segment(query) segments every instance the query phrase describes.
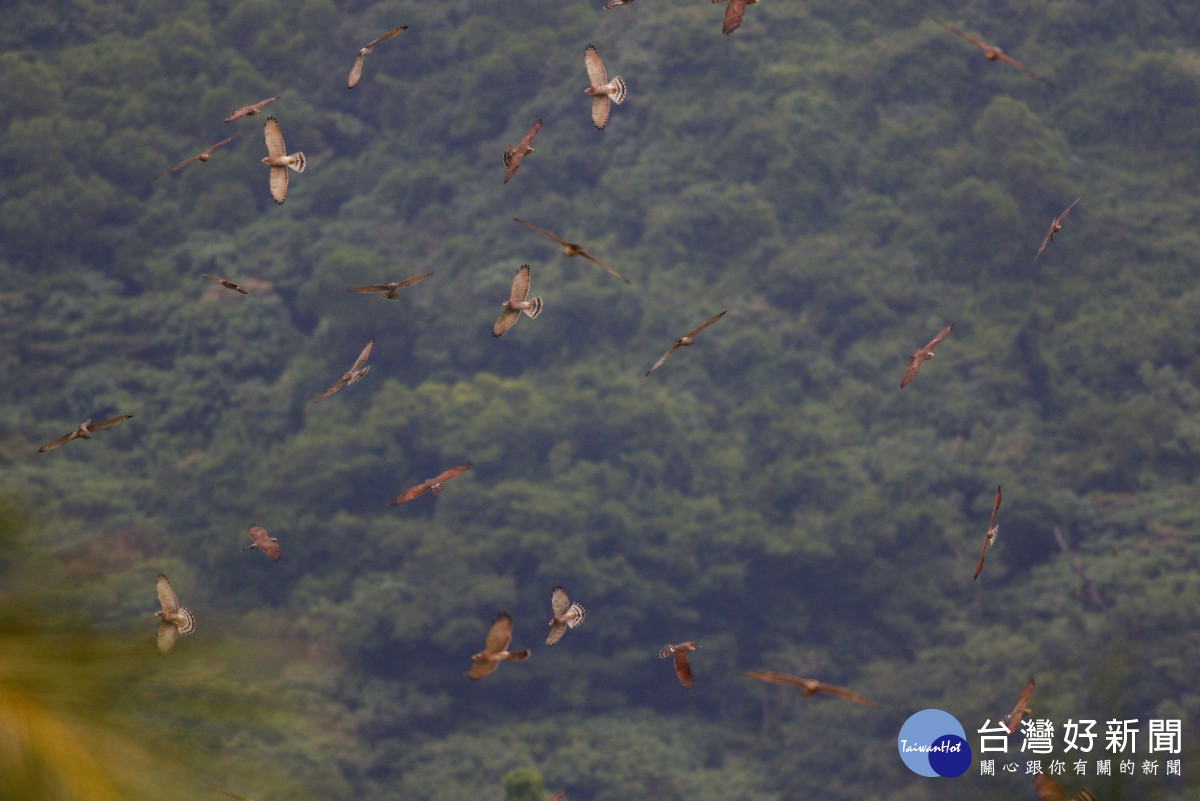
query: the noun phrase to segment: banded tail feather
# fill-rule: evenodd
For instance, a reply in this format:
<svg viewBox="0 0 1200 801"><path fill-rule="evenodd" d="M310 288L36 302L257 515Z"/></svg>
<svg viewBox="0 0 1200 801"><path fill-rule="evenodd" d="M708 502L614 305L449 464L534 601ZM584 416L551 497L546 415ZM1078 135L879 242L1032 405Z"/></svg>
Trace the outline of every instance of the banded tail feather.
<svg viewBox="0 0 1200 801"><path fill-rule="evenodd" d="M542 310L542 299L538 296L529 301L530 307L524 310L524 312L529 318L534 319L538 317Z"/></svg>
<svg viewBox="0 0 1200 801"><path fill-rule="evenodd" d="M627 88L625 83L621 77L617 76L610 81L609 85L612 89L609 95L613 103L621 104L625 98L627 93Z"/></svg>
<svg viewBox="0 0 1200 801"><path fill-rule="evenodd" d="M585 609L578 603L573 603L566 616L566 623L571 628L575 628L583 622L585 617Z"/></svg>
<svg viewBox="0 0 1200 801"><path fill-rule="evenodd" d="M297 152L290 155L289 167L299 173L304 173L306 166L306 159L303 152Z"/></svg>
<svg viewBox="0 0 1200 801"><path fill-rule="evenodd" d="M176 613L178 619L176 623L179 635L188 635L194 632L195 628L194 618L190 610L184 607L179 607Z"/></svg>

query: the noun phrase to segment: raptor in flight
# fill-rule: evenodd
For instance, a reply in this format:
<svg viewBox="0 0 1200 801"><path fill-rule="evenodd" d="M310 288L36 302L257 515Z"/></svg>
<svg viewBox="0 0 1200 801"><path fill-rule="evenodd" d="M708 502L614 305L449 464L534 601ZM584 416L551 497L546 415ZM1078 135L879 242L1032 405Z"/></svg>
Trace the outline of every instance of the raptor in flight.
<svg viewBox="0 0 1200 801"><path fill-rule="evenodd" d="M156 588L161 611L154 613L161 620L157 637L157 646L163 657L171 652L178 636L186 636L195 630L194 619L190 611L180 605L177 596L165 574L160 573L157 577Z"/></svg>
<svg viewBox="0 0 1200 801"><path fill-rule="evenodd" d="M228 123L243 117L256 115L267 105L279 99L279 96L264 99L254 104L242 107L236 110L224 120Z"/></svg>
<svg viewBox="0 0 1200 801"><path fill-rule="evenodd" d="M458 466L445 470L437 476L427 480L406 490L393 501L392 506L399 506L418 497L430 491L437 494L446 488L446 483L451 479L472 468L473 463L469 461Z"/></svg>
<svg viewBox="0 0 1200 801"><path fill-rule="evenodd" d="M998 486L991 515L983 544L980 558L977 567L975 571L973 580L977 580L983 568L986 555L988 548L993 544L997 537L998 533L998 527L995 523L997 514L1001 501L1001 487Z"/></svg>
<svg viewBox="0 0 1200 801"><path fill-rule="evenodd" d="M1050 242L1052 242L1054 235L1062 230L1062 223L1065 218L1082 198L1082 195L1074 201L1063 211L1052 220L1050 227L1035 255L1035 263Z"/></svg>
<svg viewBox="0 0 1200 801"><path fill-rule="evenodd" d="M682 643L665 645L660 651L660 658L674 657L674 665L677 676L684 689L692 690L694 683L693 676L688 657L688 653L698 648L698 644L694 642L686 642Z"/></svg>
<svg viewBox="0 0 1200 801"><path fill-rule="evenodd" d="M365 364L371 353L375 340L371 338L349 370L323 393L313 400L319 402L338 392L342 388L358 381L368 373L371 367Z"/></svg>
<svg viewBox="0 0 1200 801"><path fill-rule="evenodd" d="M581 256L599 266L611 275L628 284L632 282L619 273L606 265L587 252L583 246L575 243L568 242L547 230L534 225L519 218L512 218L517 222L528 228L541 234L559 245L562 249L564 256L569 257Z"/></svg>
<svg viewBox="0 0 1200 801"><path fill-rule="evenodd" d="M568 627L575 628L583 622L585 615L585 609L578 603L571 603L563 587L557 585L552 591L551 603L553 616L548 625L550 629L546 641L546 646L552 646L558 643Z"/></svg>
<svg viewBox="0 0 1200 801"><path fill-rule="evenodd" d="M159 177L172 173L184 167L193 162L206 162L210 159L213 152L217 149L239 137L246 132L241 131L231 136L226 138L212 145L204 151L196 155L190 157L182 161L160 174Z"/></svg>
<svg viewBox="0 0 1200 801"><path fill-rule="evenodd" d="M800 687L804 696L810 696L820 693L829 694L856 703L877 708L878 704L845 688L825 683L819 681L786 674L768 671L743 671L744 676L764 681Z"/></svg>
<svg viewBox="0 0 1200 801"><path fill-rule="evenodd" d="M590 84L584 91L592 96L592 120L597 129L603 130L607 123L612 103L620 104L625 99L627 91L625 83L621 77L617 76L610 81L607 77L607 73L595 47L589 44L585 52L585 64Z"/></svg>
<svg viewBox="0 0 1200 801"><path fill-rule="evenodd" d="M1000 60L1019 70L1031 78L1045 83L1051 87L1055 86L1052 82L1030 70L1009 56L998 47L987 44L973 37L935 17L930 18L951 32L981 49L986 59L991 61Z"/></svg>
<svg viewBox="0 0 1200 801"><path fill-rule="evenodd" d="M656 363L644 374L647 377L656 370L677 350L682 347L690 346L694 344L694 337L699 333L723 317L726 312L725 310L711 317L703 323L676 340L670 349L660 357Z"/></svg>
<svg viewBox="0 0 1200 801"><path fill-rule="evenodd" d="M263 127L268 156L261 160L270 168L269 184L272 196L277 203L281 204L285 202L288 188L288 168L302 173L306 166L305 156L301 151L288 155L276 118L270 116Z"/></svg>
<svg viewBox="0 0 1200 801"><path fill-rule="evenodd" d="M472 656L473 664L467 674L470 679L478 680L495 671L501 662L506 660L524 661L532 654L529 649L512 652L508 650L512 637L512 618L508 612L500 612L494 620L486 636L484 649Z"/></svg>
<svg viewBox="0 0 1200 801"><path fill-rule="evenodd" d="M393 28L360 49L347 81L347 88L352 89L356 87L360 80L365 59L373 50L375 46L382 42L402 34L407 30L407 26Z"/></svg>
<svg viewBox="0 0 1200 801"><path fill-rule="evenodd" d="M435 272L431 271L399 282L351 287L348 291L356 293L375 293L387 300L398 300L398 289L407 288L432 276Z"/></svg>
<svg viewBox="0 0 1200 801"><path fill-rule="evenodd" d="M84 421L74 430L40 447L38 452L43 453L57 448L77 438L90 439L93 433L102 429L122 423L134 415L121 415L94 424L90 419Z"/></svg>
<svg viewBox="0 0 1200 801"><path fill-rule="evenodd" d="M525 155L535 152L531 144L534 138L542 126L542 119L539 118L526 132L517 146L506 146L503 158L506 169L504 181L506 183L515 175Z"/></svg>
<svg viewBox="0 0 1200 801"><path fill-rule="evenodd" d="M526 264L521 266L515 275L510 290L510 298L501 304L504 308L493 325L492 333L494 337L500 337L513 326L523 312L533 320L542 312L542 301L540 297L535 297L531 300L526 300L530 289L530 266Z"/></svg>
<svg viewBox="0 0 1200 801"><path fill-rule="evenodd" d="M915 351L908 357L906 373L900 384L900 388L904 388L915 376L923 363L934 356L934 349L953 329L954 325L952 322L943 329L925 346Z"/></svg>
<svg viewBox="0 0 1200 801"><path fill-rule="evenodd" d="M251 549L258 549L274 562L278 562L281 557L281 550L277 538L271 537L265 529L256 525L251 525L248 531L252 544L242 549L244 552Z"/></svg>

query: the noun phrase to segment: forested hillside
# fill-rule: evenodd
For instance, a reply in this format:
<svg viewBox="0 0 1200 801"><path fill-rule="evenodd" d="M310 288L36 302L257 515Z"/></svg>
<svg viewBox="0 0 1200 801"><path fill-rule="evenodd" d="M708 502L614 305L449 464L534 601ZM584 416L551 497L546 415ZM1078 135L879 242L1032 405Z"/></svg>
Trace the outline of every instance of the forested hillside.
<svg viewBox="0 0 1200 801"><path fill-rule="evenodd" d="M605 11L601 0L406 3L395 0L17 0L0 8L0 389L0 799L212 799L216 787L259 800L533 801L566 789L568 801L1035 798L1028 775L921 779L900 763L895 737L910 714L934 706L975 729L1006 714L1030 675L1037 718L1182 719L1182 776L1064 777L1104 799L1200 799L1200 502L1200 15L1183 0L1005 0L995 3L762 0L731 35L721 35L723 7L704 0L645 0ZM156 574L166 572L198 628L163 659L154 646ZM268 115L307 162L280 206L270 197L262 130ZM591 43L629 89L601 132L592 124L583 55ZM476 683L464 676L499 611L514 616L513 648L534 652ZM881 709L754 682L741 672L784 671L852 688ZM544 308L495 339L490 329L522 263ZM554 649L543 646L554 585L588 610ZM933 15L1004 49L1054 87L984 55L929 18ZM392 508L398 493L468 459L475 465L438 493ZM129 414L132 420L43 454L37 449L86 420ZM684 691L659 648L691 639L695 689ZM512 219L551 229L629 278L628 286ZM955 327L909 386L899 389L908 356L950 322ZM369 375L315 404L373 337ZM545 124L508 184L502 154L540 117ZM346 289L434 272L391 302ZM408 31L374 48L353 91L345 83L359 47L397 25ZM281 561L242 551L253 523L280 540ZM673 340L723 309L728 313L646 378ZM972 582L998 485L1000 534ZM275 96L261 114L223 123L234 108ZM1083 196L1038 258L1050 220ZM168 168L241 131L206 161ZM242 283L245 296L203 279L207 274Z"/></svg>

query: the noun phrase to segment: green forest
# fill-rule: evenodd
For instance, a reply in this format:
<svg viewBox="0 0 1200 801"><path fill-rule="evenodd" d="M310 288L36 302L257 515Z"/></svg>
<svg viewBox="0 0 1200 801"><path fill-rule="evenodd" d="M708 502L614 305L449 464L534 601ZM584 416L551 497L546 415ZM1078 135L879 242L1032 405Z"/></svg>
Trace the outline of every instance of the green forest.
<svg viewBox="0 0 1200 801"><path fill-rule="evenodd" d="M977 729L1006 715L1033 676L1032 719L1140 720L1136 774L1057 776L1068 796L1087 787L1102 801L1200 801L1200 123L1200 15L1185 0L1003 0L996 2L765 0L747 6L740 29L723 36L724 6L703 0L642 0L606 10L601 0L171 0L15 0L0 9L0 400L0 801L204 801L219 789L258 801L540 801L561 790L569 801L911 801L1037 798L1015 734L1008 751L1022 769L982 776ZM977 754L959 779L922 778L900 761L896 738L908 716L930 707L955 715ZM156 575L165 573L197 625L164 659L155 646ZM602 131L593 126L584 51L591 44L629 89ZM263 126L269 116L307 163L280 205L271 198ZM513 615L512 649L534 652L477 682L465 676L500 611ZM522 263L544 308L496 339L491 327ZM880 708L745 678L750 669L789 673L852 689ZM553 649L544 646L552 589L560 584L588 613ZM1148 720L1182 720L1181 753L1146 754ZM955 326L909 386L899 388L909 355L952 322ZM550 229L630 279L627 285L512 219ZM695 688L685 691L661 647L691 640ZM469 459L474 469L397 508L399 493ZM369 375L314 404L373 338ZM545 122L511 182L502 155L539 118ZM346 290L434 272L390 301ZM39 454L82 422L121 415L129 421ZM1053 87L985 54L931 17L1003 50ZM373 48L356 89L346 84L360 47L398 25L406 32ZM279 538L281 561L244 551L252 524ZM722 310L727 314L646 377L675 339ZM999 486L998 536L972 581ZM260 114L223 122L236 108L278 95ZM1037 259L1050 222L1081 197ZM239 132L206 160L170 167Z"/></svg>

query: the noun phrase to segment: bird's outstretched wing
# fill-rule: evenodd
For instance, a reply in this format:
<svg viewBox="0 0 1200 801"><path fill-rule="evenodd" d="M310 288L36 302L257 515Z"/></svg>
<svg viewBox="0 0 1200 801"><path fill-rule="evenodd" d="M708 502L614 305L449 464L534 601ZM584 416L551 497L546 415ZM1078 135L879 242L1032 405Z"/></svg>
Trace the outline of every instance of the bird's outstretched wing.
<svg viewBox="0 0 1200 801"><path fill-rule="evenodd" d="M93 432L122 423L134 416L132 415L121 415L96 423L89 424L89 430Z"/></svg>
<svg viewBox="0 0 1200 801"><path fill-rule="evenodd" d="M255 115L259 113L263 107L279 99L280 97L276 96L262 100L257 103L242 107L236 110L224 120L228 123L245 116Z"/></svg>
<svg viewBox="0 0 1200 801"><path fill-rule="evenodd" d="M347 88L352 89L356 87L361 78L363 66L366 57L371 51L373 47L381 42L399 35L407 30L407 26L401 26L390 30L386 33L361 48L358 53L347 80Z"/></svg>

